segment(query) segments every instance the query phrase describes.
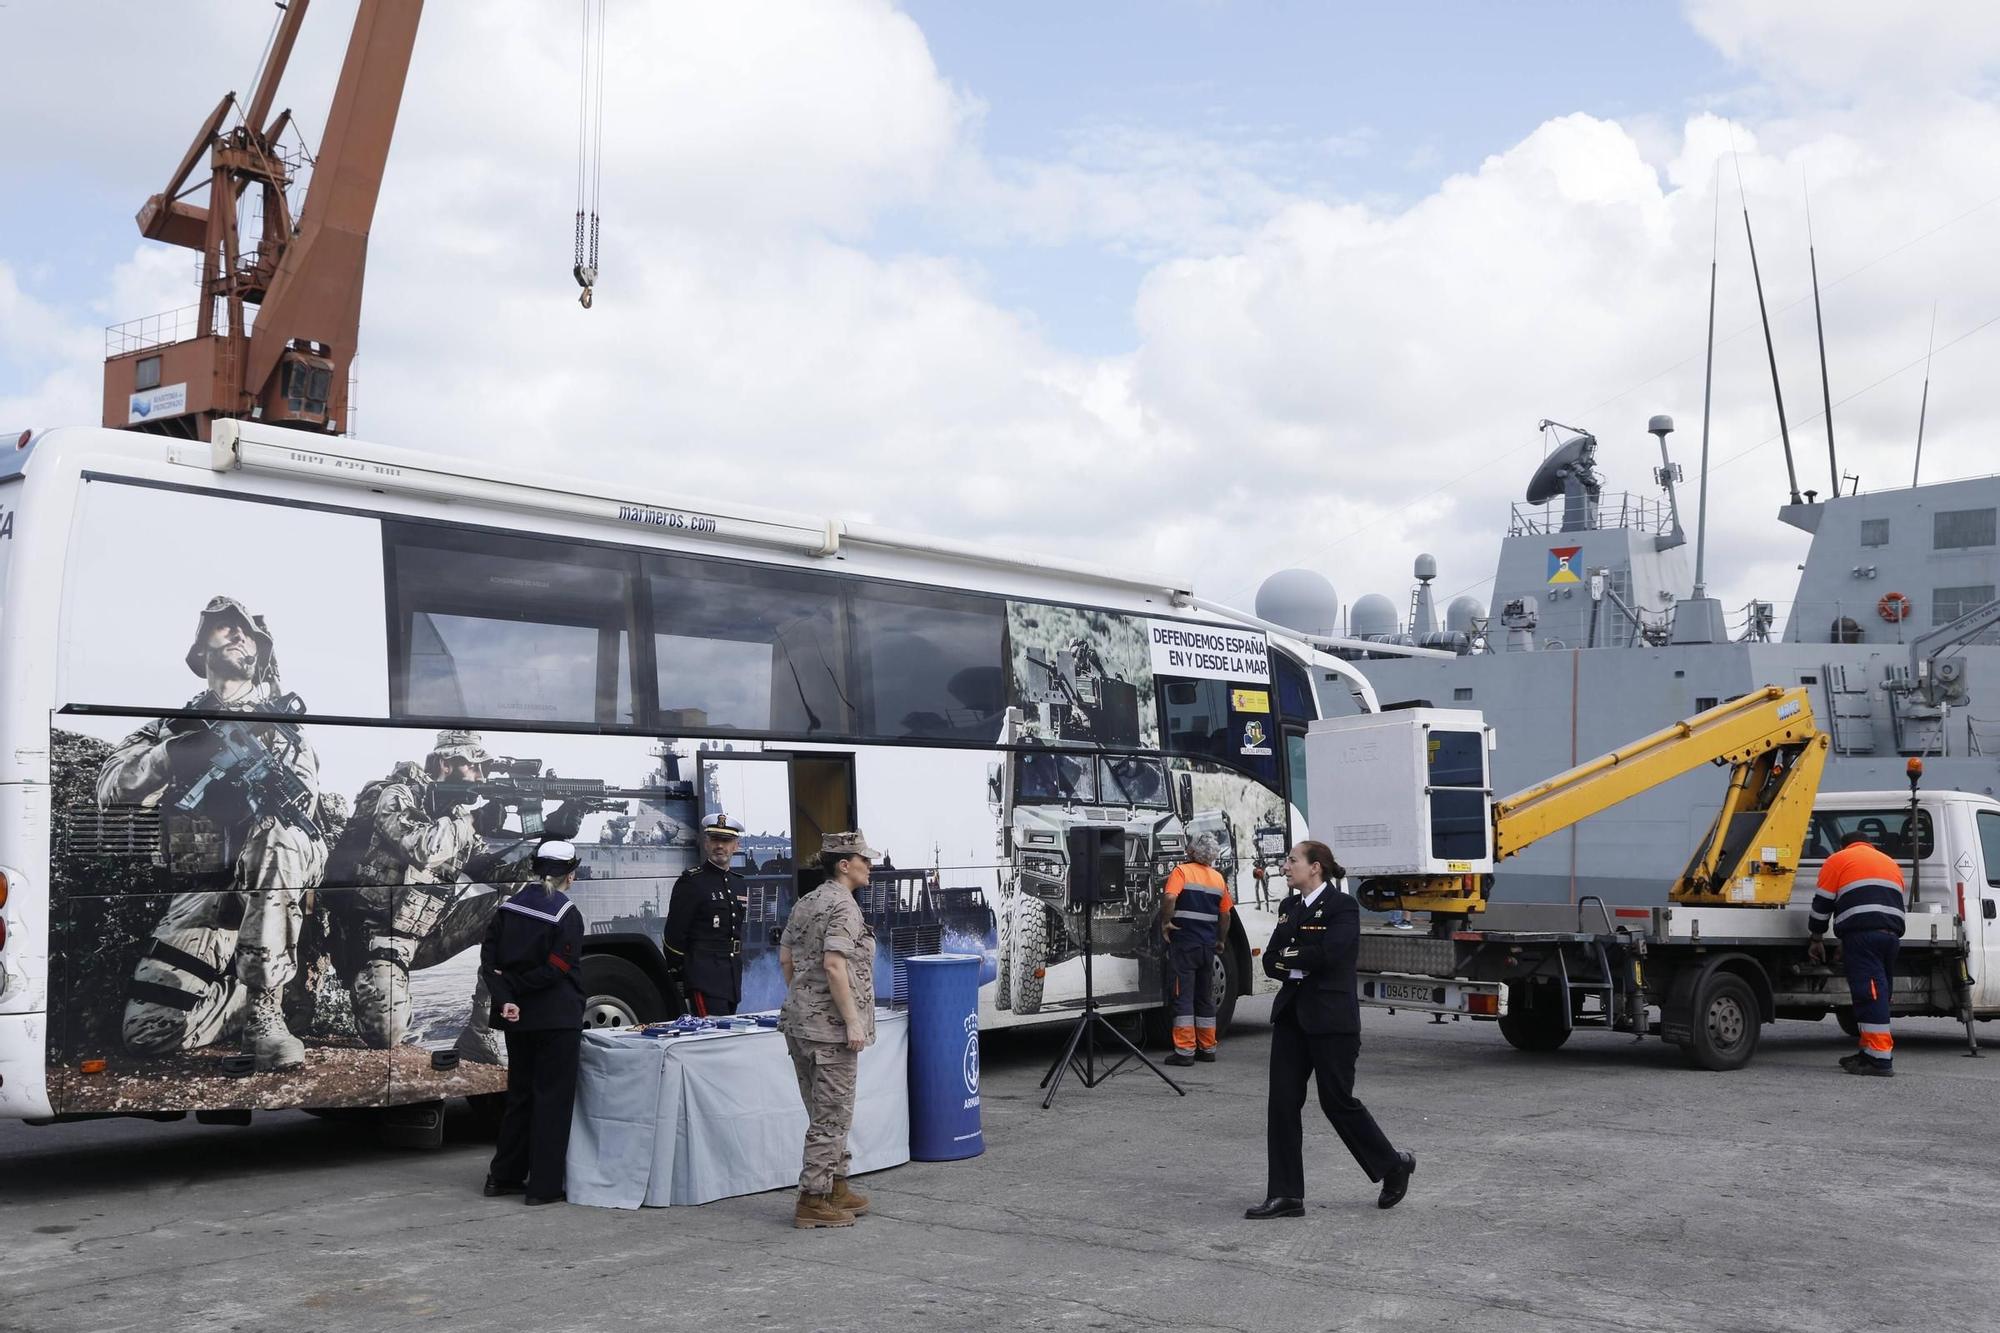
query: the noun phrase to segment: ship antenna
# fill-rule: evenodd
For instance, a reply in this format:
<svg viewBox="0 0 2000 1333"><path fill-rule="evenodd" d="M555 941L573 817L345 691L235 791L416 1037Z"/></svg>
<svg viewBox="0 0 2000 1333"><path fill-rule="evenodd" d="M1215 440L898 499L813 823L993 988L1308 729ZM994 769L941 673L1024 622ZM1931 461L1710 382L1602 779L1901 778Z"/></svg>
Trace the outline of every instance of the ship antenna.
<svg viewBox="0 0 2000 1333"><path fill-rule="evenodd" d="M1920 416L1912 478L1912 489L1917 487L1926 414L1931 364L1935 343L1935 324L1937 305L1934 303L1929 342L1926 359L1926 371L1920 408Z"/></svg>
<svg viewBox="0 0 2000 1333"><path fill-rule="evenodd" d="M1815 323L1822 380L1823 414L1826 431L1830 470L1833 479L1831 495L1838 498L1841 490L1840 472L1837 463L1824 338L1816 264L1816 251L1813 240L1809 188L1802 179L1802 189L1804 193L1809 244L1809 260L1811 267L1815 308Z"/></svg>
<svg viewBox="0 0 2000 1333"><path fill-rule="evenodd" d="M1715 165L1712 186L1712 230L1711 275L1708 316L1696 545L1696 560L1693 595L1697 600L1705 597L1705 559L1706 503L1709 468L1710 413L1712 398L1712 383L1717 261L1719 245L1719 158Z"/></svg>
<svg viewBox="0 0 2000 1333"><path fill-rule="evenodd" d="M1790 489L1790 504L1797 505L1802 503L1789 436L1768 316L1754 244L1754 239L1740 172L1740 163L1732 145L1732 159L1735 164L1746 234L1769 363L1771 372Z"/></svg>

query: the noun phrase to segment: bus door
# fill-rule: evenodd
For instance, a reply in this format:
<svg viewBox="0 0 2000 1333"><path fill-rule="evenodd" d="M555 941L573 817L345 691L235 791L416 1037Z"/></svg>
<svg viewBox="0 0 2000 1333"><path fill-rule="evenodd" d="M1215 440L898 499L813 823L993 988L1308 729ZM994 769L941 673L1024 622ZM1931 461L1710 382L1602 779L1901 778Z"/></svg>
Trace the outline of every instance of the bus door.
<svg viewBox="0 0 2000 1333"><path fill-rule="evenodd" d="M743 826L744 834L734 868L747 879L748 895L742 944L744 957L742 1009L746 1012L778 1007L785 989L775 956L780 934L797 897L819 883L818 858L823 835L853 828L857 820L853 756L845 753L701 752L697 758L700 817L720 811Z"/></svg>

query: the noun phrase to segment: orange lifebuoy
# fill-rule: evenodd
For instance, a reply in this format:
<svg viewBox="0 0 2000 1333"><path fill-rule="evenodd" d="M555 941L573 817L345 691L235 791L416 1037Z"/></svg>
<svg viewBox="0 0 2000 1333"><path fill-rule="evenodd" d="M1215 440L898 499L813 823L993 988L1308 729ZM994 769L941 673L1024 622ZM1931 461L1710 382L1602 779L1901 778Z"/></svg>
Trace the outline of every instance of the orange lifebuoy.
<svg viewBox="0 0 2000 1333"><path fill-rule="evenodd" d="M1878 601L1877 608L1878 614L1882 619L1891 623L1898 623L1906 619L1911 611L1911 603L1909 598L1900 592L1893 591L1886 594Z"/></svg>

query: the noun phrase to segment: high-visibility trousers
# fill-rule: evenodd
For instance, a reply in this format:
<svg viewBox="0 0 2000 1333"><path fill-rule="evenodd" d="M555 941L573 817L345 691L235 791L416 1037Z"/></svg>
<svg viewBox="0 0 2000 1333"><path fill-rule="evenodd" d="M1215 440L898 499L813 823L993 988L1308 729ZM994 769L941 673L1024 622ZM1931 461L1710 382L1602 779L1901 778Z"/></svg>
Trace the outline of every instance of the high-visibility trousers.
<svg viewBox="0 0 2000 1333"><path fill-rule="evenodd" d="M1176 1049L1182 1053L1215 1049L1217 1042L1214 988L1212 974L1215 947L1214 943L1186 943L1170 942L1167 951L1167 981L1173 1018L1172 1033Z"/></svg>
<svg viewBox="0 0 2000 1333"><path fill-rule="evenodd" d="M1839 937L1843 962L1852 998L1860 1053L1886 1067L1894 1057L1891 1018L1892 972L1901 940L1892 931L1856 931Z"/></svg>

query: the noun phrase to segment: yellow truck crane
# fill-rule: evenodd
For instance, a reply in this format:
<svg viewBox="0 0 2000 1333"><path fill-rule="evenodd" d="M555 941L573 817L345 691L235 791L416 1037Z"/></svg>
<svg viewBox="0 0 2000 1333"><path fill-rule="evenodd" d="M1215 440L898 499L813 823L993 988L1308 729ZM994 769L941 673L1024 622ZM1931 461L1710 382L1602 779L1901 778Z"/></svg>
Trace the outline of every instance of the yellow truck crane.
<svg viewBox="0 0 2000 1333"><path fill-rule="evenodd" d="M1362 999L1383 1006L1495 1019L1509 1042L1522 1050L1554 1051L1579 1027L1598 1027L1673 1040L1697 1068L1738 1068L1753 1055L1762 1024L1781 1017L1853 1021L1841 969L1808 959L1806 907L1817 865L1852 832L1861 832L1906 865L1912 908L1894 987L1893 1012L1960 1017L1976 1052L1973 1020L2000 1016L2000 992L1987 961L2000 952L2000 801L1960 792L1920 792L1913 762L1910 792L1818 792L1829 740L1815 725L1806 690L1768 687L1731 700L1510 796L1493 798L1487 758L1497 739L1476 710L1410 708L1315 723L1307 738L1309 788L1322 815L1312 831L1332 847L1364 905L1431 912L1430 935L1367 932L1360 955ZM1493 901L1495 865L1535 842L1654 787L1713 763L1731 771L1717 814L1657 906L1610 906L1591 894L1572 904Z"/></svg>

